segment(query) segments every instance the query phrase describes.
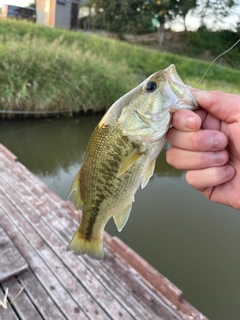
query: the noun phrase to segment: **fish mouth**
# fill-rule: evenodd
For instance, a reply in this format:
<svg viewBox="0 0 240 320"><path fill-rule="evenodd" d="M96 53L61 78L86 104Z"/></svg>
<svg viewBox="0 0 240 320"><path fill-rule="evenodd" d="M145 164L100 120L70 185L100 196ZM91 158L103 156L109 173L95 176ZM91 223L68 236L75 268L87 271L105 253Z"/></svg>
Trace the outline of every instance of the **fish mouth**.
<svg viewBox="0 0 240 320"><path fill-rule="evenodd" d="M179 76L176 70L175 65L171 64L168 68L165 69L165 77L172 95L172 97L174 96L175 97L173 105L170 106L169 113L172 114L176 112L177 110L182 109L186 109L195 110L199 108L199 106L196 100L192 94L189 86L185 84Z"/></svg>

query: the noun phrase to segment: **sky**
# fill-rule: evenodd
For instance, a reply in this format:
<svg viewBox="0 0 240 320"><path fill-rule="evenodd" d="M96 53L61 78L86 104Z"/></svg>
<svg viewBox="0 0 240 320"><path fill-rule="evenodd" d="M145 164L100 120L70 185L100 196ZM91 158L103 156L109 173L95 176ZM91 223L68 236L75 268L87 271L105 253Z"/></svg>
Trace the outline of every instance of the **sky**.
<svg viewBox="0 0 240 320"><path fill-rule="evenodd" d="M28 4L32 1L28 0L0 0L0 6L1 8L3 4L6 4L19 6L25 7L23 6L28 6Z"/></svg>

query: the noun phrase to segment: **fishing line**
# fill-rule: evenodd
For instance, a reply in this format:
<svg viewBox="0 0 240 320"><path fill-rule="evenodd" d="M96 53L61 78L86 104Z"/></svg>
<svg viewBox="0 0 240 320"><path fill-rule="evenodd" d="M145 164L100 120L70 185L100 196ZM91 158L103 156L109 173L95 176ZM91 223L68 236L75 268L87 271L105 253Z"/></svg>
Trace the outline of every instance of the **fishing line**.
<svg viewBox="0 0 240 320"><path fill-rule="evenodd" d="M202 77L196 85L195 87L196 87L201 83L205 76L208 71L214 62L219 58L234 48L240 41L240 38L238 41L233 44L233 46L228 49L215 58L208 67L206 71L205 72Z"/></svg>

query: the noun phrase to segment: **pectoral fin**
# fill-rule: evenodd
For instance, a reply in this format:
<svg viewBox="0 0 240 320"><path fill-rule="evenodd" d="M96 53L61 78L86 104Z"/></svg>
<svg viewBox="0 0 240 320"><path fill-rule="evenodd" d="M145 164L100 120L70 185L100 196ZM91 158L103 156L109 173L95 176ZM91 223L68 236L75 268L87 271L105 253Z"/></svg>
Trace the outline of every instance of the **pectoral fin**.
<svg viewBox="0 0 240 320"><path fill-rule="evenodd" d="M74 180L70 189L68 197L72 194L73 191L75 191L74 197L73 198L73 202L77 210L80 209L81 206L83 202L81 198L80 187L80 171L81 171L80 169Z"/></svg>
<svg viewBox="0 0 240 320"><path fill-rule="evenodd" d="M137 160L137 159L143 154L138 152L140 151L136 148L134 148L132 152L129 155L124 158L120 166L117 176L118 177L120 176L128 170Z"/></svg>
<svg viewBox="0 0 240 320"><path fill-rule="evenodd" d="M114 221L119 232L122 231L122 230L127 222L130 215L131 210L132 206L132 201L128 206L124 208L125 209L120 212L121 213L117 213L114 217L113 215Z"/></svg>
<svg viewBox="0 0 240 320"><path fill-rule="evenodd" d="M147 168L147 169L144 174L143 178L141 182L141 187L142 189L148 184L149 180L153 174L154 172L156 160L155 158L149 165Z"/></svg>

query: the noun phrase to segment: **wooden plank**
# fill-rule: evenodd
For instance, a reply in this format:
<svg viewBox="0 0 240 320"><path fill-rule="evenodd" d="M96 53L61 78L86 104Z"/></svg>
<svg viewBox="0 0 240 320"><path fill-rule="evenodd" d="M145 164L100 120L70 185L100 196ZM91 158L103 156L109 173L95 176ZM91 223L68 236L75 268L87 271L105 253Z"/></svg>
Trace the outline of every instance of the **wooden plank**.
<svg viewBox="0 0 240 320"><path fill-rule="evenodd" d="M153 319L153 315L150 310L148 310L132 296L130 291L123 290L124 286L123 287L122 279L116 279L115 274L109 273L105 266L106 262L106 258L101 262L96 262L86 257L82 258L76 257L70 253L70 255L66 257L64 256L59 256L59 252L63 250L57 250L56 253L66 264L72 271L76 276L75 272L76 266L75 268L74 263L75 259L82 260L86 268L85 271L85 276L89 274L89 270L91 273L91 275L98 279L101 284L105 286L118 301L135 317L144 317L144 319ZM46 219L46 212L47 214L51 211L47 210L43 210L43 206L38 208L42 218L48 222L48 225L53 228L54 231L62 241L63 248L66 248L71 238L71 234L75 232L77 226L75 224L71 231L68 223L68 228L64 230L61 229L61 227L56 219L51 219L51 216ZM53 241L48 237L47 241L50 246ZM105 252L105 257L109 253ZM91 281L95 282L92 277ZM93 294L97 294L92 291L91 292ZM86 278L82 280L83 282ZM90 284L85 284L88 286ZM56 241L53 242L56 244Z"/></svg>
<svg viewBox="0 0 240 320"><path fill-rule="evenodd" d="M27 269L28 265L26 261L21 255L5 232L4 231L0 225L0 283L9 278L13 276L18 274Z"/></svg>
<svg viewBox="0 0 240 320"><path fill-rule="evenodd" d="M42 318L47 320L50 319L57 319L62 320L67 319L61 312L55 304L42 285L38 280L33 272L29 269L23 273L18 276L18 280L21 286L25 288L23 293L27 293L27 296L38 311ZM12 228L10 225L10 232L12 232ZM24 295L20 297L24 300ZM18 299L14 302L17 303ZM25 299L23 303L26 303ZM14 230L13 233L14 235ZM23 311L24 313L24 308Z"/></svg>
<svg viewBox="0 0 240 320"><path fill-rule="evenodd" d="M1 304L0 307L0 320L17 320L18 318L11 306L7 300L7 308L4 308ZM0 299L2 302L4 301L5 291L2 291L2 288L0 284Z"/></svg>
<svg viewBox="0 0 240 320"><path fill-rule="evenodd" d="M170 308L170 311L175 317L183 319L198 319L207 320L207 318L185 300L182 296L182 291L150 265L117 237L112 238L110 235L105 232L104 234L105 250L105 262L106 260L106 254L115 255L118 251L119 255L112 261L119 263L121 260L122 268L129 274L131 269L134 274L134 279L136 276L141 284L136 290L133 290L141 301L141 305L143 305L143 301L146 301L145 309L146 307L149 313L149 307L151 310L158 305L165 305L166 310ZM76 221L81 222L81 212L75 210L73 204L69 201L65 201L61 200L61 208L55 212L55 216L58 216L62 210L63 211L72 217ZM131 280L123 281L123 278L118 279L118 276L115 280L116 282L122 281L123 287L126 283L128 287L135 286L136 288L136 283L135 279ZM58 203L58 196L50 190L45 190L50 198L54 203ZM114 276L119 275L116 271L118 267L113 264L109 270L114 270ZM85 256L85 259L88 266L92 261ZM104 271L111 277L108 271L107 263L103 266L105 266L107 270ZM159 317L159 311L155 310L158 317ZM121 285L121 292L125 291ZM148 316L152 318L152 314L148 313ZM59 217L60 221L64 216L64 215ZM74 226L72 233L74 232L76 227ZM162 299L159 304L158 298ZM35 175L31 177L35 180ZM151 291L151 296L149 293L149 288ZM141 294L145 296L143 300ZM155 296L152 300L152 295ZM125 296L129 296L129 293Z"/></svg>
<svg viewBox="0 0 240 320"><path fill-rule="evenodd" d="M72 320L74 319L78 320L80 315L84 319L86 319L83 312L80 307L72 298L68 291L63 287L61 283L57 278L52 270L50 270L45 262L39 255L37 251L43 249L44 251L44 241L40 239L34 240L34 244L37 249L35 251L30 243L16 227L13 222L9 217L8 213L12 212L13 215L17 215L17 211L10 206L6 203L6 198L1 196L1 203L0 218L1 223L11 239L15 244L18 249L24 257L33 271L39 281L44 287L47 293L43 296L39 297L38 296L39 300L38 304L40 305L45 303L46 296L49 295L66 319ZM29 229L25 228L23 233L28 235ZM7 210L6 212L2 207L3 204ZM59 267L56 265L55 270Z"/></svg>
<svg viewBox="0 0 240 320"><path fill-rule="evenodd" d="M118 237L113 237L111 241L111 248L120 255L123 259L128 261L131 266L137 271L147 280L149 284L153 285L157 290L159 292L163 293L166 298L174 303L179 303L179 301L182 297L182 291L173 284L167 279L164 277L146 261L130 248L126 246L124 242L122 242Z"/></svg>
<svg viewBox="0 0 240 320"><path fill-rule="evenodd" d="M20 283L17 277L10 278L12 279L7 280L2 283L2 287L6 290L6 288L9 288L9 293L8 295L10 299L12 305L16 311L21 320L41 320L43 319L36 307L30 299L28 295L27 294L26 287L25 287L21 284ZM26 289L24 290L22 292L22 289ZM21 275L18 276L21 277Z"/></svg>
<svg viewBox="0 0 240 320"><path fill-rule="evenodd" d="M109 274L108 269L106 273L106 268L101 268L101 269L97 267L98 269L96 277L107 287L119 302L124 305L127 310L135 317L139 317L143 316L147 319L153 319L154 316L151 311L144 306L132 296L130 290L122 290L123 285L119 286L119 282L121 279L116 278L114 274ZM59 226L55 217L49 216L49 212L53 211L53 208L46 207L46 198L41 202L45 204L40 204L36 210L43 220L48 214L48 219L45 220L49 226L53 225L53 231L59 230L58 236L63 237L63 242L68 243L71 237L70 235L76 230L76 224L74 221L72 231L71 233L65 234L66 226L63 231ZM96 263L91 260L87 258L83 258L88 261L86 261L88 269L90 265L92 274L94 274L96 270ZM37 200L32 197L28 197L29 201L34 206ZM74 269L72 265L71 266L71 260L67 262L70 269ZM68 231L69 229L69 220L71 220L67 212L68 222ZM49 242L56 243L56 239ZM22 187L18 185L17 189L18 190ZM57 212L60 213L60 208L58 208ZM30 191L33 191L32 186ZM25 197L27 195L25 190ZM21 184L23 181L21 178ZM24 212L28 212L25 209ZM106 260L102 264L104 265ZM39 230L39 226L37 229ZM123 314L121 310L121 314ZM23 176L26 177L26 175ZM103 307L106 308L106 306Z"/></svg>
<svg viewBox="0 0 240 320"><path fill-rule="evenodd" d="M170 305L166 298L161 299L150 290L145 284L141 276L130 266L118 255L113 252L106 255L106 265L110 273L114 270L114 271L117 276L121 279L123 286L127 288L125 290L130 291L132 296L137 300L141 302L149 311L150 309L152 313L157 319L164 320L166 319L171 320L181 319L181 318L176 310L172 309L172 305Z"/></svg>
<svg viewBox="0 0 240 320"><path fill-rule="evenodd" d="M17 157L9 150L3 145L0 142L0 152L3 156L12 161L16 161L17 159Z"/></svg>
<svg viewBox="0 0 240 320"><path fill-rule="evenodd" d="M147 320L148 318L152 319L156 316L158 320L161 313L164 313L164 319L168 319L163 309L169 310L170 305L172 308L172 304L163 296L163 301L159 302L159 296L156 296L152 291L151 293L144 283L143 278L139 282L140 275L132 268L133 273L131 273L129 267L125 268L127 262L125 261L124 265L119 262L119 257L113 259L114 251L109 246L111 239L111 237L105 233L104 236L106 242L107 239L107 245L105 246L104 269L105 269L104 273L100 275L102 280L104 279L104 275L108 274L108 278L110 278L113 285L113 289L116 293L116 284L121 282L121 292L125 294L125 299L126 306L129 302L129 297L133 298L133 300L139 304L140 300L142 305L148 313ZM84 260L90 270L94 271L94 266L92 260L87 257L84 257ZM168 318L175 319L180 318L175 312L169 311ZM73 234L75 230L75 226L71 231L70 227L67 229ZM117 292L118 297L122 295L117 290ZM63 232L59 233L59 237L61 237L62 233ZM55 214L59 214L58 210ZM67 238L65 235L63 239ZM125 274L127 274L127 279L125 275ZM57 228L54 229L57 231ZM74 212L74 216L76 215Z"/></svg>
<svg viewBox="0 0 240 320"><path fill-rule="evenodd" d="M48 259L48 266L54 271L55 275L77 301L85 301L84 305L89 314L93 311L92 319L102 319L107 318L106 314L103 314L103 310L96 304L96 306L90 309L88 307L92 300L92 298L81 284L73 277L69 270L65 267L60 259L54 254L53 250L47 250L48 248L44 240L44 239L48 239L50 243L54 244L55 249L63 255L70 255L70 253L66 253L66 248L53 233L46 224L44 224L41 218L35 214L34 209L25 202L20 202L21 208L18 207L21 196L18 192L11 190L11 186L5 179L1 173L1 181L5 181L4 186L0 186L6 196L9 191L11 195L11 201L13 201L15 206L22 215L17 215L16 212L12 212L10 204L6 202L6 198L0 195L1 205L21 231L22 233L27 232L28 238L34 248L42 258L44 260ZM97 283L97 289L94 293L94 297L106 312L111 312L111 317L114 319L122 319L122 315L126 319L133 319L126 311L98 281ZM28 223L23 219L23 215L27 216L32 221L33 225L36 229L34 234ZM88 287L92 288L93 278L92 274L89 274L89 282ZM40 238L35 232L42 233ZM86 276L87 269L84 267L85 275ZM41 241L41 246L38 245L38 241ZM55 271L54 269L57 264L58 267ZM76 256L72 256L72 260ZM90 299L86 300L88 296ZM78 263L79 265L79 261L77 258Z"/></svg>
<svg viewBox="0 0 240 320"><path fill-rule="evenodd" d="M94 294L95 299L101 304L103 308L111 312L111 317L118 319L123 316L127 319L133 318L126 313L125 307L122 307L113 297L109 292L105 290L100 281L96 281L93 277L93 274L88 272L88 270L83 266L82 271L86 272L85 273L85 277L82 281L87 288L90 288L92 296ZM28 205L23 204L21 206L21 210L23 210L25 216L27 217L30 224L32 219L32 227L36 229L37 232L41 233L41 237L47 241L49 245L54 250L61 253L61 258L62 260L65 253L66 247L54 234L43 222L41 218L46 210L43 212L39 212L39 216L34 218L33 210L31 210L31 214L28 214L29 210L27 210ZM66 254L65 264L67 262L71 270L76 268L76 264L79 264L79 259L70 253ZM12 200L17 202L20 197L20 195L12 195ZM95 262L95 273L96 268L99 269L99 263ZM102 290L101 297L99 295L99 290ZM61 278L66 273L61 273ZM73 263L71 261L77 259L77 261ZM42 207L40 205L37 210L38 210ZM6 187L7 185L7 181L4 185ZM92 288L95 288L95 291L93 292ZM9 212L9 208L5 209ZM55 248L52 247L53 242ZM86 278L88 279L88 283L86 282ZM21 186L18 186L18 191ZM71 278L68 275L67 279ZM8 189L12 187L9 185ZM53 260L57 258L52 257ZM16 205L17 207L17 203L13 203ZM28 239L30 236L28 233ZM81 291L78 289L78 293ZM13 220L16 216L15 214ZM96 315L94 317L96 320ZM49 227L49 220L48 225ZM70 241L70 235L69 238Z"/></svg>
<svg viewBox="0 0 240 320"><path fill-rule="evenodd" d="M149 308L142 304L142 300L140 304L132 294L131 290L128 287L127 290L123 290L124 287L122 283L119 287L119 281L121 282L121 279L115 277L115 273L109 273L109 271L105 272L106 268L98 269L97 276L100 281L105 284L105 285L111 292L115 297L118 300L123 304L124 304L126 309L132 314L136 317L140 317L144 316L146 320L147 319L153 319L154 315ZM51 211L49 207L48 210L43 210L43 205L39 205L37 211L40 211L39 215L42 219ZM85 262L89 269L91 265L91 270L94 275L96 268L96 264L91 260L87 258L83 258L88 261ZM51 223L55 224L54 225L55 232L59 227L56 223L56 219L50 222L49 218L46 222L47 222L50 227ZM144 292L146 297L147 296L150 302L151 299L151 309L153 304L151 298L150 300L149 293ZM143 289L138 281L138 291L143 291ZM63 240L66 240L67 236L67 243L69 242L70 236L65 235ZM73 227L72 234L76 229L76 224L75 222ZM63 236L63 232L61 229L59 236ZM36 200L31 199L33 200L32 205L34 205ZM103 260L103 266L106 262L106 259ZM46 205L46 198L44 202L44 207ZM52 243L56 243L56 241L52 241ZM19 190L20 186L16 189ZM72 268L71 264L69 268ZM23 182L21 179L21 183ZM26 212L26 210L23 211ZM69 221L69 215L68 218ZM136 280L135 283L136 286Z"/></svg>
<svg viewBox="0 0 240 320"><path fill-rule="evenodd" d="M115 267L111 265L109 269L107 266L106 261L106 251L104 262L105 269L103 274L100 275L101 279L99 280L108 282L108 289L112 287L112 293L117 295L116 299L121 299L121 295L125 299L120 301L123 303L132 310L134 304L136 307L136 300L139 305L139 303L132 294L130 287L130 283L137 289L133 291L138 293L137 299L139 300L141 297L141 305L145 308L141 311L147 313L146 318L147 319L160 314L163 310L162 304L159 304L158 298L156 298L153 294L149 294L146 290L145 286L142 286L140 282L135 280L133 275L132 278L128 278L128 286L124 290L124 282L121 286L119 292L116 289L117 283L123 279L124 272L129 272L125 270L127 269L120 270L121 266L117 266L120 271L121 277L116 276L116 272L113 274L108 272L116 269L116 265ZM90 270L94 273L94 266L91 267L92 261L86 257L84 260ZM45 207L47 202L48 204L47 197L43 200L40 191L37 195L41 196L41 201ZM48 206L46 211L40 214L43 219L46 212L53 211ZM29 181L26 181L25 174L24 175L25 182L21 178L21 182L27 183L29 184ZM76 230L76 224L74 224L71 234ZM54 203L58 203L57 195L55 196ZM55 214L59 215L60 212L59 207ZM35 188L36 187L31 188L31 193ZM16 174L21 174L18 170ZM54 230L56 230L56 222ZM128 298L130 295L132 299ZM139 309L135 307L136 311ZM65 240L67 235L64 236ZM67 241L70 240L69 236ZM60 235L63 235L62 231ZM143 305L143 301L146 303ZM41 210L42 205L40 205ZM107 279L105 278L107 274ZM51 197L52 199L52 192ZM48 221L49 224L49 218ZM68 229L69 231L69 225ZM110 279L110 285L109 283Z"/></svg>
<svg viewBox="0 0 240 320"><path fill-rule="evenodd" d="M88 258L78 258L88 271L103 283L111 293L121 304L125 304L125 308L137 319L143 319L138 314L130 311L133 303L136 302L135 307L139 312L138 306L142 306L142 309L147 315L144 319L207 319L199 313L199 317L195 317L196 313L183 314L177 310L175 314L176 306L166 299L167 294L180 303L182 302L181 295L183 293L160 274L154 274L158 271L151 267L147 273L144 269L146 265L145 261L139 256L131 262L131 250L116 239L112 239L109 235L105 234L106 246L106 252L104 262L100 267L101 272L96 271L96 264ZM29 202L38 215L44 222L48 224L54 234L65 244L69 242L70 238L69 233L72 235L76 228L76 222L68 219L70 214L76 221L79 215L70 204L60 199L22 165L18 162L15 166L11 161L7 161L7 166L10 174L14 173L13 182L16 182L15 178L20 178L24 187L21 191L21 195L25 198L27 196ZM58 256L71 270L72 267L64 257ZM51 245L53 238L51 238L47 245L55 250ZM26 218L34 228L34 221L30 221L28 216ZM39 235L43 238L46 236L40 230ZM183 307L191 307L187 302ZM2 159L5 166L6 164L6 159ZM7 175L6 179L12 184ZM120 287L119 292L115 287ZM154 276L157 281L154 284ZM128 265L129 261L132 267ZM121 286L117 285L121 282ZM172 289L168 287L172 285Z"/></svg>
<svg viewBox="0 0 240 320"><path fill-rule="evenodd" d="M121 281L122 285L127 285L127 291L130 287L130 295L133 292L138 295L135 297L149 310L153 311L155 308L155 313L158 318L161 311L158 310L159 307L162 311L163 305L166 310L170 308L169 313L176 318L187 319L208 319L192 306L184 299L182 297L182 291L180 290L166 278L133 251L118 238L113 238L105 232L104 234L105 248L105 257L104 259L106 263L103 265L108 269L105 271L111 278L111 275L107 272L114 270L114 274L117 278L120 275L119 279L114 279L118 282ZM76 221L80 221L81 214L75 210L72 204L68 201L61 204L61 211L65 207L68 214ZM126 255L121 256L118 255L113 259L110 268L108 267L107 256L113 256L118 252L124 253L123 250L129 250ZM124 272L130 275L133 271L132 280L131 277L124 281ZM89 266L91 264L91 260L85 257ZM131 260L135 260L133 266L137 268L131 267ZM57 195L52 196L53 200L57 201ZM138 288L136 282L136 276L138 279ZM59 210L55 213L59 215ZM153 286L155 278L156 284ZM120 290L124 291L123 286ZM135 290L131 290L135 286ZM161 299L160 303L157 299ZM149 295L149 288L151 292ZM132 257L130 258L131 253L132 253ZM129 293L125 296L129 296ZM149 314L150 317L153 316Z"/></svg>
<svg viewBox="0 0 240 320"><path fill-rule="evenodd" d="M169 305L175 306L173 307L178 309L177 310L180 316L183 317L185 316L191 319L198 319L207 320L207 318L187 302L182 296L182 291L180 290L166 278L164 277L146 261L130 248L123 242L117 237L113 237L111 244L111 249L113 253L117 254L119 259L125 264L128 269L130 265L135 270L143 277L141 281L153 292Z"/></svg>

